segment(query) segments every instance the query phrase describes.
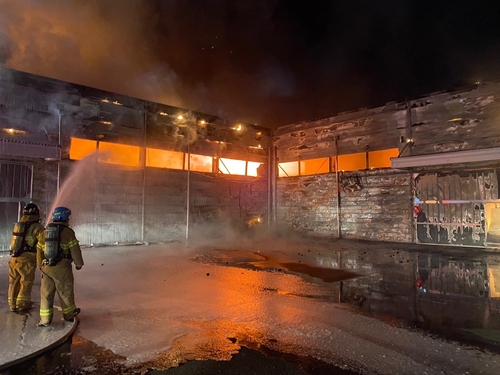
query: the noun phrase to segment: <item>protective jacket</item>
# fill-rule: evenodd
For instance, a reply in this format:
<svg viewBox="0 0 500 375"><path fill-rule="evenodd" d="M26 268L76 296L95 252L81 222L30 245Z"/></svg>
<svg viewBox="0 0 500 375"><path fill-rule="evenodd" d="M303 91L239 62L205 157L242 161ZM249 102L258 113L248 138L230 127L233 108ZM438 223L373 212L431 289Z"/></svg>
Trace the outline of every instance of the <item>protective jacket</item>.
<svg viewBox="0 0 500 375"><path fill-rule="evenodd" d="M54 265L48 265L44 257L45 239L45 233L42 235L37 247L37 263L42 272L41 287L40 324L50 324L53 317L53 305L56 290L61 304L64 319L69 320L73 319L76 309L74 298L74 278L72 268L72 261L79 270L84 264L80 247L74 231L68 227L68 222L57 222L56 224L63 226L60 236L59 246L61 254L60 260Z"/></svg>
<svg viewBox="0 0 500 375"><path fill-rule="evenodd" d="M26 224L26 231L24 237L24 243L34 250L22 251L19 256L11 257L9 264L9 279L8 300L10 311L19 311L31 309L31 295L33 284L35 277L37 244L44 230L43 225L39 223L40 218L39 215L23 215L20 221Z"/></svg>

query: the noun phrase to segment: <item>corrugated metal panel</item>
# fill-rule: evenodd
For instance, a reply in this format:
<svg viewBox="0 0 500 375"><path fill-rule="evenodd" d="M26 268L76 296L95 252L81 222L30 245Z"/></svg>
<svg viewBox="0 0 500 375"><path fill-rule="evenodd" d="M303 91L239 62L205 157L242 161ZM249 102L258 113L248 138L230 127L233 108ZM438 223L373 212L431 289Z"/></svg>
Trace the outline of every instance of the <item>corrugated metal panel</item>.
<svg viewBox="0 0 500 375"><path fill-rule="evenodd" d="M38 144L21 142L8 140L4 139L0 139L0 156L9 156L28 157L50 159L56 160L60 160L60 149L58 146L42 144Z"/></svg>

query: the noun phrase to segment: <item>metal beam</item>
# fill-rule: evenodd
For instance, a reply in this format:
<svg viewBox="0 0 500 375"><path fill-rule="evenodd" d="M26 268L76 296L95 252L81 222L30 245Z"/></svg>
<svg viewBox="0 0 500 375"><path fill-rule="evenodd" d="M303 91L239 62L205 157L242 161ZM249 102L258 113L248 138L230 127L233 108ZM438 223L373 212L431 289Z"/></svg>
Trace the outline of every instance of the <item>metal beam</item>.
<svg viewBox="0 0 500 375"><path fill-rule="evenodd" d="M13 141L2 139L0 139L0 156L12 156L27 157L40 158L54 160L60 160L61 156L61 150L59 146L55 145L51 145L30 143L18 141Z"/></svg>
<svg viewBox="0 0 500 375"><path fill-rule="evenodd" d="M490 148L478 150L461 151L415 156L391 158L391 168L396 169L402 169L416 167L434 166L452 164L486 162L493 162L497 161L500 162L500 147Z"/></svg>

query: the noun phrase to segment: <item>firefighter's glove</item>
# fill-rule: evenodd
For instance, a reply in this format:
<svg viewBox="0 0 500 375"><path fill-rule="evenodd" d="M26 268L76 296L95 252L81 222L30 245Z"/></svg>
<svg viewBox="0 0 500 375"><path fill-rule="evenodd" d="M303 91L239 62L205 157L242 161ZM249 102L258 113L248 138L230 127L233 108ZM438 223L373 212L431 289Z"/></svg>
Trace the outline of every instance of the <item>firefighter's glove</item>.
<svg viewBox="0 0 500 375"><path fill-rule="evenodd" d="M81 270L82 266L76 266L76 270Z"/></svg>

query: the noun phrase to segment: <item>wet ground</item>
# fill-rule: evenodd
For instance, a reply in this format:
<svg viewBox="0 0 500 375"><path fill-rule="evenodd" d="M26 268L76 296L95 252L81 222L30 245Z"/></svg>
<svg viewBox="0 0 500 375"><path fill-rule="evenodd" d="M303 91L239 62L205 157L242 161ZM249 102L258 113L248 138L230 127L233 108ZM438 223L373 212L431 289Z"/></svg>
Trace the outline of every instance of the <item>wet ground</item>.
<svg viewBox="0 0 500 375"><path fill-rule="evenodd" d="M469 373L496 373L500 362L500 258L496 253L470 249L423 247L350 241L314 241L299 242L273 241L221 245L119 248L85 249L87 274L77 274L77 300L83 309L81 325L71 341L44 356L11 369L4 374L217 374L286 374ZM151 285L152 292L144 293L145 285ZM121 297L108 290L120 291Z"/></svg>
<svg viewBox="0 0 500 375"><path fill-rule="evenodd" d="M112 375L117 374L178 375L226 374L239 375L302 375L309 374L324 375L328 374L337 375L354 375L358 373L325 362L312 357L302 357L291 354L283 353L252 343L244 343L229 361L209 360L191 360L165 370L157 370L158 363L142 364L138 366L124 366L122 363L124 359L77 336L72 338L59 347L42 356L13 367L1 374L21 375L30 374L95 374Z"/></svg>

